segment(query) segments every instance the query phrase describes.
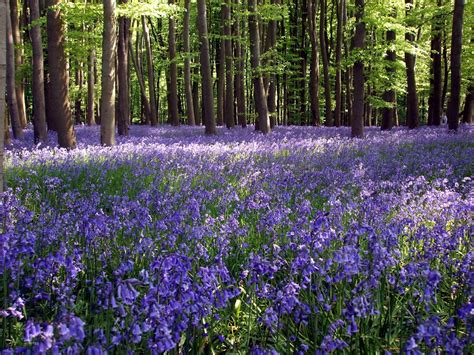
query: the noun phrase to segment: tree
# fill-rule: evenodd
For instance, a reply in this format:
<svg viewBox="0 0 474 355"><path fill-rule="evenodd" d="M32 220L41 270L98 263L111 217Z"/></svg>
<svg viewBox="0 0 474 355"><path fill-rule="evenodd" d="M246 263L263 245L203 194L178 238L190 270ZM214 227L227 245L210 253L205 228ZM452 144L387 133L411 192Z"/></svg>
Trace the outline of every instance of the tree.
<svg viewBox="0 0 474 355"><path fill-rule="evenodd" d="M311 46L310 76L310 100L311 122L313 126L320 125L319 94L319 62L317 37L316 21L316 17L318 2L318 0L308 0L308 8L309 30Z"/></svg>
<svg viewBox="0 0 474 355"><path fill-rule="evenodd" d="M441 62L442 40L442 20L439 13L433 20L432 29L431 49L432 69L432 76L430 80L429 112L428 123L429 124L440 126L442 109L442 66ZM437 3L438 7L442 6L442 0L438 0Z"/></svg>
<svg viewBox="0 0 474 355"><path fill-rule="evenodd" d="M387 106L383 108L382 126L381 127L382 130L391 130L394 124L395 119L396 107L396 93L393 87L393 82L388 82L389 88L386 89L383 95L383 98ZM386 31L386 39L388 47L386 54L386 58L387 62L386 67L387 76L390 80L394 77L396 61L397 60L395 48L396 32L393 28ZM396 15L396 9L392 9L393 17L397 16Z"/></svg>
<svg viewBox="0 0 474 355"><path fill-rule="evenodd" d="M6 50L7 62L7 70L6 74L8 106L13 134L14 139L19 139L23 138L23 132L20 119L17 102L15 83L15 65L14 44L11 21L10 16L6 20L6 26L7 46Z"/></svg>
<svg viewBox="0 0 474 355"><path fill-rule="evenodd" d="M115 145L115 78L116 44L117 40L116 35L116 20L115 16L116 0L103 0L104 16L104 27L102 45L102 88L100 104L101 128L101 144L108 146Z"/></svg>
<svg viewBox="0 0 474 355"><path fill-rule="evenodd" d="M351 133L352 137L357 137L362 138L364 135L364 122L363 118L364 114L364 91L365 87L364 70L364 64L361 57L363 53L361 53L365 46L365 24L363 20L365 3L364 0L356 0L356 8L355 12L356 22L355 34L353 40L353 48L356 52L357 58L353 66L353 83L354 88L351 127Z"/></svg>
<svg viewBox="0 0 474 355"><path fill-rule="evenodd" d="M190 18L190 0L185 0L185 11L183 25L183 51L185 52L184 73L184 81L186 101L186 108L187 112L188 124L192 126L196 124L193 98L192 91L191 77L190 52L189 24Z"/></svg>
<svg viewBox="0 0 474 355"><path fill-rule="evenodd" d="M176 50L176 40L175 29L176 25L174 17L170 16L169 21L168 42L169 52L169 58L170 62L169 71L169 78L170 82L169 86L168 105L168 111L169 119L170 123L174 126L179 126L178 100L177 77ZM175 0L169 0L169 5L174 5Z"/></svg>
<svg viewBox="0 0 474 355"><path fill-rule="evenodd" d="M415 65L416 57L412 50L410 50L405 52L405 57L407 80L407 103L406 118L408 127L411 129L418 127L419 123L419 119L418 100L416 88L416 82ZM413 0L405 0L406 7L407 25L412 25L414 20L410 17L413 7ZM406 32L405 37L406 41L414 48L415 33L414 35L413 28Z"/></svg>
<svg viewBox="0 0 474 355"><path fill-rule="evenodd" d="M50 8L60 3L60 0L48 0L47 4L49 7L47 17L48 53L48 59L50 82L50 90L48 96L48 100L50 100L50 107L55 109L47 112L57 131L59 147L70 149L76 148L76 138L74 130L70 105L68 85L69 79L66 57L64 47L64 31L60 8Z"/></svg>
<svg viewBox="0 0 474 355"><path fill-rule="evenodd" d="M150 35L145 15L141 17L142 22L143 34L145 45L147 64L148 82L149 98L150 96L149 104L151 125L156 126L158 122L157 107L156 101L155 82L155 78L153 62L153 57L151 45ZM173 30L173 47L175 42L174 37L175 35L174 24L172 28ZM171 63L175 66L174 70L176 70L176 63ZM174 23L174 18L169 20ZM170 44L170 59L171 57L171 48ZM173 54L174 59L175 54ZM174 69L170 69L171 71ZM171 32L171 26L170 29ZM175 51L175 49L172 50Z"/></svg>
<svg viewBox="0 0 474 355"><path fill-rule="evenodd" d="M224 32L225 38L224 42L226 77L226 87L225 96L224 115L227 128L232 128L235 126L234 109L234 93L233 70L233 55L231 34L231 0L226 0L226 4L224 6Z"/></svg>
<svg viewBox="0 0 474 355"><path fill-rule="evenodd" d="M259 25L256 10L256 0L248 0L249 22L249 28L251 52L251 60L254 89L255 106L258 118L258 127L261 132L265 134L270 133L271 131L267 105L261 73L259 73L260 67L260 42Z"/></svg>
<svg viewBox="0 0 474 355"><path fill-rule="evenodd" d="M119 135L128 136L130 118L130 101L129 78L129 52L128 48L129 42L129 33L130 21L126 16L121 16L118 21L119 23L119 30L117 60L118 68L117 66L118 76L118 109L117 126ZM120 4L126 4L129 0L120 0Z"/></svg>
<svg viewBox="0 0 474 355"><path fill-rule="evenodd" d="M95 124L95 77L94 70L96 57L94 48L89 52L88 65L87 89L87 99L86 120L88 125L90 126Z"/></svg>
<svg viewBox="0 0 474 355"><path fill-rule="evenodd" d="M44 81L43 53L41 31L40 25L36 23L40 18L39 0L30 0L30 13L32 25L30 32L33 53L32 64L33 68L32 83L33 108L34 118L34 132L35 142L44 142L47 138L47 130L45 104Z"/></svg>
<svg viewBox="0 0 474 355"><path fill-rule="evenodd" d="M327 45L326 40L327 35L326 35L327 5L327 0L321 0L320 9L320 29L319 33L320 37L320 44L323 67L324 90L325 98L325 123L328 127L333 125L331 105L331 86L329 74L329 58ZM357 5L358 1L356 1L356 6L360 6Z"/></svg>
<svg viewBox="0 0 474 355"><path fill-rule="evenodd" d="M473 123L474 121L474 85L471 84L468 88L467 94L466 95L463 113L463 123Z"/></svg>
<svg viewBox="0 0 474 355"><path fill-rule="evenodd" d="M336 46L335 62L336 67L335 88L335 105L334 124L337 128L341 125L342 105L342 91L341 62L342 53L343 37L343 10L345 7L345 0L338 0L337 21Z"/></svg>
<svg viewBox="0 0 474 355"><path fill-rule="evenodd" d="M6 76L7 67L6 48L6 41L5 30L7 26L6 22L7 16L7 0L0 0L0 28L3 29L3 35L0 30L0 193L4 192L4 158L5 116L5 98Z"/></svg>
<svg viewBox="0 0 474 355"><path fill-rule="evenodd" d="M10 15L12 32L14 47L15 68L19 68L23 63L23 58L22 41L20 29L20 25L18 13L18 0L10 0ZM24 86L22 80L15 80L15 85L16 97L18 109L18 115L22 129L26 128L27 122L25 101L25 97Z"/></svg>
<svg viewBox="0 0 474 355"><path fill-rule="evenodd" d="M202 117L205 127L205 134L217 134L214 114L213 101L212 83L210 63L209 43L207 25L206 0L197 0L198 12L197 21L200 44L200 59L202 83Z"/></svg>
<svg viewBox="0 0 474 355"><path fill-rule="evenodd" d="M447 117L448 115L448 126L450 130L457 130L459 125L459 111L460 101L461 79L461 64L462 42L463 19L465 0L455 0L454 5L451 48L451 60L450 64L451 72L451 83L450 98L448 102Z"/></svg>
<svg viewBox="0 0 474 355"><path fill-rule="evenodd" d="M245 100L244 73L244 47L241 42L241 25L240 20L241 19L237 18L234 23L234 37L236 38L235 43L235 61L237 64L235 72L234 70L235 80L234 79L235 86L235 90L238 122L242 127L246 127L246 123ZM236 5L240 5L240 0L234 0Z"/></svg>

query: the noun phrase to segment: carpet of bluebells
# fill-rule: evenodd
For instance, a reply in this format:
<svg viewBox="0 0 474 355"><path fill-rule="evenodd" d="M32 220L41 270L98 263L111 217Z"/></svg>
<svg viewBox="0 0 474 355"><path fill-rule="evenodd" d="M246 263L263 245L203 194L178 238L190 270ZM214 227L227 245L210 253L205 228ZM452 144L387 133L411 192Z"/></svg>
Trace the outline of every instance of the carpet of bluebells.
<svg viewBox="0 0 474 355"><path fill-rule="evenodd" d="M49 146L31 147L31 131L24 142L14 142L6 154L8 190L0 206L1 226L0 243L0 350L3 354L26 353L214 353L297 354L352 353L472 353L474 336L474 188L474 127L465 126L455 135L444 129L397 130L387 133L369 128L366 140L350 139L349 129L294 127L279 128L266 137L250 129L219 130L219 136L204 136L202 128L132 127L130 138L119 138L117 147L100 147L97 127L77 127L79 148L70 152Z"/></svg>

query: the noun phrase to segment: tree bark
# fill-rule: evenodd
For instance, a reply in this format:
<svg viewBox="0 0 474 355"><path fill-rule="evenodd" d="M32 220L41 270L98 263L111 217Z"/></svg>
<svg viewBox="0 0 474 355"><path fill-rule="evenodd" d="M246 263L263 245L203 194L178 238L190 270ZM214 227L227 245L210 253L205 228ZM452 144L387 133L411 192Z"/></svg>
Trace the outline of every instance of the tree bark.
<svg viewBox="0 0 474 355"><path fill-rule="evenodd" d="M174 126L178 126L179 124L178 100L177 77L176 50L176 38L175 29L176 25L174 17L170 17L169 20L168 43L169 48L169 52L170 68L169 66L170 83L168 99L168 111L169 119L170 123ZM169 0L168 3L174 6L175 0Z"/></svg>
<svg viewBox="0 0 474 355"><path fill-rule="evenodd" d="M141 99L144 106L144 110L145 118L146 123L151 123L151 113L150 104L146 96L146 92L145 83L143 78L143 74L141 69L141 65L139 63L139 58L138 47L136 50L136 56L132 51L132 47L131 38L129 38L129 55L131 59L137 75L137 80L139 84ZM138 42L138 34L137 36L137 44Z"/></svg>
<svg viewBox="0 0 474 355"><path fill-rule="evenodd" d="M317 37L316 16L318 4L318 0L308 0L308 6L309 30L311 46L310 78L310 94L311 116L311 123L315 126L320 125L319 93L319 61L318 48Z"/></svg>
<svg viewBox="0 0 474 355"><path fill-rule="evenodd" d="M150 35L145 16L141 16L142 23L143 33L145 44L146 57L147 61L147 66L148 82L150 114L151 126L156 126L158 122L156 99L155 84L155 77L153 63L153 56L151 46ZM170 41L172 38L173 43L169 45L170 55L170 60L175 57L175 20L170 18L170 26L169 31ZM170 65L170 71L175 71L175 85L177 85L177 80L176 63L172 62ZM171 121L173 125L179 124L179 117L177 123L172 119ZM175 95L177 101L177 90L176 86L171 90L175 89L176 93ZM173 118L173 114L170 116Z"/></svg>
<svg viewBox="0 0 474 355"><path fill-rule="evenodd" d="M6 84L7 92L8 106L13 135L14 139L19 139L23 138L23 132L22 128L19 114L18 109L15 86L15 64L14 43L11 22L11 17L7 17L6 22L7 22L6 26L7 32L6 30L7 46L6 51L7 61Z"/></svg>
<svg viewBox="0 0 474 355"><path fill-rule="evenodd" d="M248 0L249 22L250 45L251 49L251 66L252 64L254 90L255 106L258 117L258 128L262 133L266 134L271 132L270 122L268 112L262 77L258 71L260 68L260 42L259 27L256 10L256 0Z"/></svg>
<svg viewBox="0 0 474 355"><path fill-rule="evenodd" d="M381 129L384 130L391 130L394 124L396 105L396 93L391 82L388 82L389 88L385 90L383 95L383 99L389 107L383 107L383 113ZM386 33L387 44L389 48L386 53L387 66L386 67L387 76L390 80L394 77L396 61L396 54L395 47L396 34L395 30L388 30ZM397 16L396 15L396 10L392 10L393 17Z"/></svg>
<svg viewBox="0 0 474 355"><path fill-rule="evenodd" d="M419 120L418 99L416 89L416 85L415 64L416 58L414 54L408 51L405 54L405 58L407 78L407 104L406 119L408 127L411 129L415 128L419 126ZM406 32L405 37L406 41L408 41L410 45L414 46L415 35L411 32ZM413 0L405 0L406 6L406 12L407 18L410 14L413 6ZM409 18L408 25L412 22Z"/></svg>
<svg viewBox="0 0 474 355"><path fill-rule="evenodd" d="M442 19L439 15L434 18L432 26L431 53L432 65L432 76L430 79L430 87L428 124L439 126L441 122L442 106L442 64L441 60L442 46ZM442 0L438 0L437 4L440 8L443 4Z"/></svg>
<svg viewBox="0 0 474 355"><path fill-rule="evenodd" d="M216 54L217 76L217 125L221 127L224 123L224 112L225 90L225 47L224 40L218 38L218 46L216 46ZM221 20L223 19L223 15L221 15Z"/></svg>
<svg viewBox="0 0 474 355"><path fill-rule="evenodd" d="M115 78L116 70L115 66L116 60L116 45L117 41L116 34L116 18L115 16L116 0L104 0L104 28L102 46L102 87L100 107L101 125L101 144L108 146L115 145L115 89Z"/></svg>
<svg viewBox="0 0 474 355"><path fill-rule="evenodd" d="M353 80L354 92L353 96L354 98L351 125L351 133L352 137L357 137L362 138L364 135L364 97L365 99L364 91L365 87L364 70L364 62L359 58L354 64L353 69ZM363 20L365 3L364 0L356 0L356 8L355 12L356 22L355 35L353 41L353 48L357 51L362 51L365 47L365 24Z"/></svg>
<svg viewBox="0 0 474 355"><path fill-rule="evenodd" d="M321 54L323 66L323 71L325 102L325 124L332 127L333 123L331 105L331 89L329 73L329 63L328 50L326 40L326 31L327 11L326 13L327 4L326 0L320 0L320 29L319 33L320 37L320 42Z"/></svg>
<svg viewBox="0 0 474 355"><path fill-rule="evenodd" d="M95 124L95 104L94 100L95 94L95 80L94 67L96 58L95 57L95 50L91 50L89 55L88 62L88 67L87 90L87 105L86 120L88 125L90 126Z"/></svg>
<svg viewBox="0 0 474 355"><path fill-rule="evenodd" d="M245 58L243 50L243 46L241 44L241 37L240 39L241 32L240 19L236 17L235 24L235 60L237 63L237 69L234 74L235 74L235 90L236 94L237 112L238 122L244 129L246 126L246 108L245 101L244 68L244 62ZM235 0L235 5L240 5L240 0Z"/></svg>
<svg viewBox="0 0 474 355"><path fill-rule="evenodd" d="M212 83L210 61L209 45L207 25L206 0L197 0L198 12L197 20L198 22L198 28L200 43L200 59L202 83L202 117L205 127L205 134L217 134L215 118L214 115L213 100Z"/></svg>
<svg viewBox="0 0 474 355"><path fill-rule="evenodd" d="M31 27L30 33L32 45L32 64L33 68L32 83L33 109L34 119L33 118L34 128L34 135L35 143L40 142L45 142L47 139L47 130L45 104L44 81L44 64L41 31L40 25L36 24ZM38 0L30 0L30 14L32 24L40 19L39 1Z"/></svg>
<svg viewBox="0 0 474 355"><path fill-rule="evenodd" d="M342 11L345 6L345 0L339 0L337 14L337 21L336 44L336 51L335 58L336 62L335 91L335 106L334 123L337 128L341 125L342 105L342 88L341 65L342 50L343 38L343 24Z"/></svg>
<svg viewBox="0 0 474 355"><path fill-rule="evenodd" d="M468 91L466 95L463 113L463 123L469 124L474 122L474 85L470 85L472 86L468 87Z"/></svg>
<svg viewBox="0 0 474 355"><path fill-rule="evenodd" d="M225 38L224 42L225 48L225 56L226 78L225 104L224 111L224 115L227 128L232 128L235 126L234 109L234 93L233 70L233 52L231 34L232 36L231 27L231 0L226 0L226 3L224 7L224 32Z"/></svg>
<svg viewBox="0 0 474 355"><path fill-rule="evenodd" d="M450 64L451 70L451 87L450 98L448 102L447 117L448 115L448 128L451 130L457 130L459 125L459 111L460 101L461 79L461 65L462 43L463 20L465 0L455 0L454 6L451 49L451 60Z"/></svg>
<svg viewBox="0 0 474 355"><path fill-rule="evenodd" d="M10 13L12 32L13 36L14 46L15 68L18 70L23 63L23 50L21 49L22 41L20 29L19 17L18 12L18 0L10 0ZM26 108L25 101L25 95L23 81L15 79L15 87L19 118L22 129L26 128L27 124Z"/></svg>
<svg viewBox="0 0 474 355"><path fill-rule="evenodd" d="M190 47L189 31L190 11L190 0L185 0L185 11L183 23L183 50L185 54L184 71L184 85L186 100L186 108L187 112L188 124L192 126L196 124L195 114L194 107L192 91L191 75L190 54L191 56Z"/></svg>
<svg viewBox="0 0 474 355"><path fill-rule="evenodd" d="M118 50L117 54L118 58L118 115L117 120L118 134L124 136L128 136L130 120L130 99L129 76L129 49L128 51L130 32L129 34L130 23L130 19L123 16L119 18L119 27ZM128 2L128 0L121 0L120 3L124 4Z"/></svg>

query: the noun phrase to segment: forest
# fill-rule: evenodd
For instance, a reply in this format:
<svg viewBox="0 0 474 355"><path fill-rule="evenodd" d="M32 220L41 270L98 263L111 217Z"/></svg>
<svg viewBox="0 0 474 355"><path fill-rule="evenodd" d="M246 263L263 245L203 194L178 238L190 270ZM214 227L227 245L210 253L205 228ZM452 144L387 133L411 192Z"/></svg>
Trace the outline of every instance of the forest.
<svg viewBox="0 0 474 355"><path fill-rule="evenodd" d="M0 0L0 140L0 354L21 354L341 354L465 354L474 352L473 301L474 155L474 0Z"/></svg>

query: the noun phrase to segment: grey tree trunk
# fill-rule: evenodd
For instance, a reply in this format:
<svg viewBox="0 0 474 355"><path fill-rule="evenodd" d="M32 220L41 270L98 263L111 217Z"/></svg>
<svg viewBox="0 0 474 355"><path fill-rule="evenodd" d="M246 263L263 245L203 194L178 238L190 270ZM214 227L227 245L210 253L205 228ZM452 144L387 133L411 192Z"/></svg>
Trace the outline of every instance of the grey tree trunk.
<svg viewBox="0 0 474 355"><path fill-rule="evenodd" d="M459 125L460 89L461 91L461 65L462 43L463 20L465 0L455 0L453 18L451 53L451 60L450 64L451 70L451 83L450 98L448 102L447 117L448 115L448 128L451 130L457 130Z"/></svg>
<svg viewBox="0 0 474 355"><path fill-rule="evenodd" d="M15 64L14 43L11 23L11 19L8 15L6 21L7 22L6 26L7 32L6 30L7 46L6 50L7 62L7 70L6 75L7 85L6 83L7 91L7 95L9 112L13 135L14 139L19 139L23 138L23 132L20 119L18 108L16 95L15 80Z"/></svg>
<svg viewBox="0 0 474 355"><path fill-rule="evenodd" d="M184 64L184 80L186 103L187 116L188 120L188 124L192 126L196 124L192 91L191 75L190 54L189 24L190 18L190 0L185 0L185 11L183 23L183 50L186 56Z"/></svg>
<svg viewBox="0 0 474 355"><path fill-rule="evenodd" d="M155 77L153 63L153 58L151 46L149 30L147 25L145 16L142 16L142 20L143 34L145 42L145 45L147 60L148 86L149 92L150 111L151 117L150 116L152 126L156 126L158 122L157 109L156 101L155 84ZM171 50L171 43L170 45L170 52ZM174 20L169 20L174 22ZM177 65L174 63L175 67ZM174 25L173 30L174 32ZM171 26L170 29L171 32Z"/></svg>
<svg viewBox="0 0 474 355"><path fill-rule="evenodd" d="M100 104L101 128L101 144L108 146L115 145L115 95L116 53L116 45L117 41L116 30L116 18L115 16L116 0L104 0L103 4L104 12L104 26L102 46L102 88Z"/></svg>
<svg viewBox="0 0 474 355"><path fill-rule="evenodd" d="M262 76L258 71L260 67L260 44L259 25L256 10L256 0L248 0L249 22L250 45L251 49L251 63L253 75L255 106L258 117L258 128L262 133L266 134L271 132L270 122L269 118L267 105Z"/></svg>
<svg viewBox="0 0 474 355"><path fill-rule="evenodd" d="M246 126L246 112L245 97L244 74L244 61L243 48L240 37L241 33L241 26L240 19L236 18L235 22L234 35L236 39L235 44L235 53L234 57L237 64L237 69L234 74L235 74L235 90L236 94L237 112L238 122L244 129ZM240 0L234 0L236 5L240 5Z"/></svg>
<svg viewBox="0 0 474 355"><path fill-rule="evenodd" d="M118 134L121 136L128 136L128 127L130 123L130 89L128 63L128 42L130 35L130 19L123 16L119 18L119 33L117 55L118 96L118 111L117 124ZM121 0L120 4L126 4L129 0Z"/></svg>
<svg viewBox="0 0 474 355"><path fill-rule="evenodd" d="M207 24L206 0L197 0L198 12L197 20L200 43L200 59L202 83L202 117L205 127L205 134L216 134L217 132L214 114L212 84L210 59L208 33Z"/></svg>
<svg viewBox="0 0 474 355"><path fill-rule="evenodd" d="M429 113L428 124L439 126L441 122L442 108L442 57L441 59L442 51L442 39L443 21L442 17L438 15L434 19L432 26L431 54L432 64L432 77L430 81ZM443 4L442 0L438 0L437 4L440 8Z"/></svg>
<svg viewBox="0 0 474 355"><path fill-rule="evenodd" d="M224 41L225 49L224 47L225 55L226 81L224 115L227 128L232 128L235 126L234 109L234 93L233 70L233 56L232 43L231 34L232 36L231 27L231 10L230 12L231 4L231 0L226 0L226 4L224 7L224 33L226 37Z"/></svg>
<svg viewBox="0 0 474 355"><path fill-rule="evenodd" d="M95 124L95 104L94 100L95 96L95 76L94 72L95 60L96 60L95 55L95 50L91 50L88 61L88 66L87 89L87 101L86 120L88 125L90 126Z"/></svg>
<svg viewBox="0 0 474 355"><path fill-rule="evenodd" d="M389 87L383 94L383 98L389 107L383 107L383 113L381 129L384 130L391 130L394 124L395 119L396 103L396 93L393 87ZM386 51L386 59L388 63L386 70L388 78L393 78L395 72L396 58L396 52L394 48L392 48L395 44L396 36L396 32L393 30L387 30L386 35L387 44L391 48ZM396 11L393 9L393 15L396 16Z"/></svg>
<svg viewBox="0 0 474 355"><path fill-rule="evenodd" d="M364 101L365 97L364 92L365 87L364 72L364 64L362 60L358 60L354 63L353 70L353 84L354 90L353 99L351 127L351 136L362 138L364 135ZM365 47L365 24L363 21L365 1L363 0L356 0L356 11L355 9L356 24L355 35L353 41L353 49L358 50L363 50Z"/></svg>
<svg viewBox="0 0 474 355"><path fill-rule="evenodd" d="M311 118L311 125L317 126L321 124L319 104L319 64L318 41L316 22L316 16L319 0L308 0L308 6L309 30L311 46L310 76L310 96Z"/></svg>
<svg viewBox="0 0 474 355"><path fill-rule="evenodd" d="M337 12L337 23L336 44L335 63L336 67L335 86L335 105L334 124L337 128L341 125L342 107L342 87L341 64L342 51L343 37L343 22L342 13L345 6L345 0L339 0Z"/></svg>
<svg viewBox="0 0 474 355"><path fill-rule="evenodd" d="M323 66L324 89L325 99L325 124L332 127L333 123L331 105L331 86L329 74L329 62L328 49L326 43L326 19L327 15L326 11L327 5L327 0L321 0L320 19L320 42L321 54Z"/></svg>
<svg viewBox="0 0 474 355"><path fill-rule="evenodd" d="M406 119L408 127L411 129L418 127L419 123L419 119L418 100L416 89L416 85L415 64L416 58L414 54L410 52L405 52L405 58L407 78L407 104ZM413 0L406 0L406 13L408 17L412 11L413 5ZM412 45L415 39L415 34L411 32L407 32L405 35L405 39ZM412 22L410 18L410 21L407 21L409 25Z"/></svg>
<svg viewBox="0 0 474 355"><path fill-rule="evenodd" d="M33 121L34 125L34 129L35 143L39 142L43 142L47 140L47 130L45 104L44 81L44 64L41 31L41 25L37 24L32 26L30 32L33 54L32 64L33 68L32 83L33 109L34 117ZM30 0L30 14L32 23L39 20L40 16L39 4L39 0Z"/></svg>
<svg viewBox="0 0 474 355"><path fill-rule="evenodd" d="M169 119L170 123L174 126L179 126L178 98L177 81L177 74L176 53L176 37L175 33L176 31L175 27L176 27L175 19L171 16L169 19L169 29L168 36L169 56L170 63L169 72L169 76L170 82L169 89L170 89L168 97L168 111ZM174 5L175 0L169 0L169 5Z"/></svg>

